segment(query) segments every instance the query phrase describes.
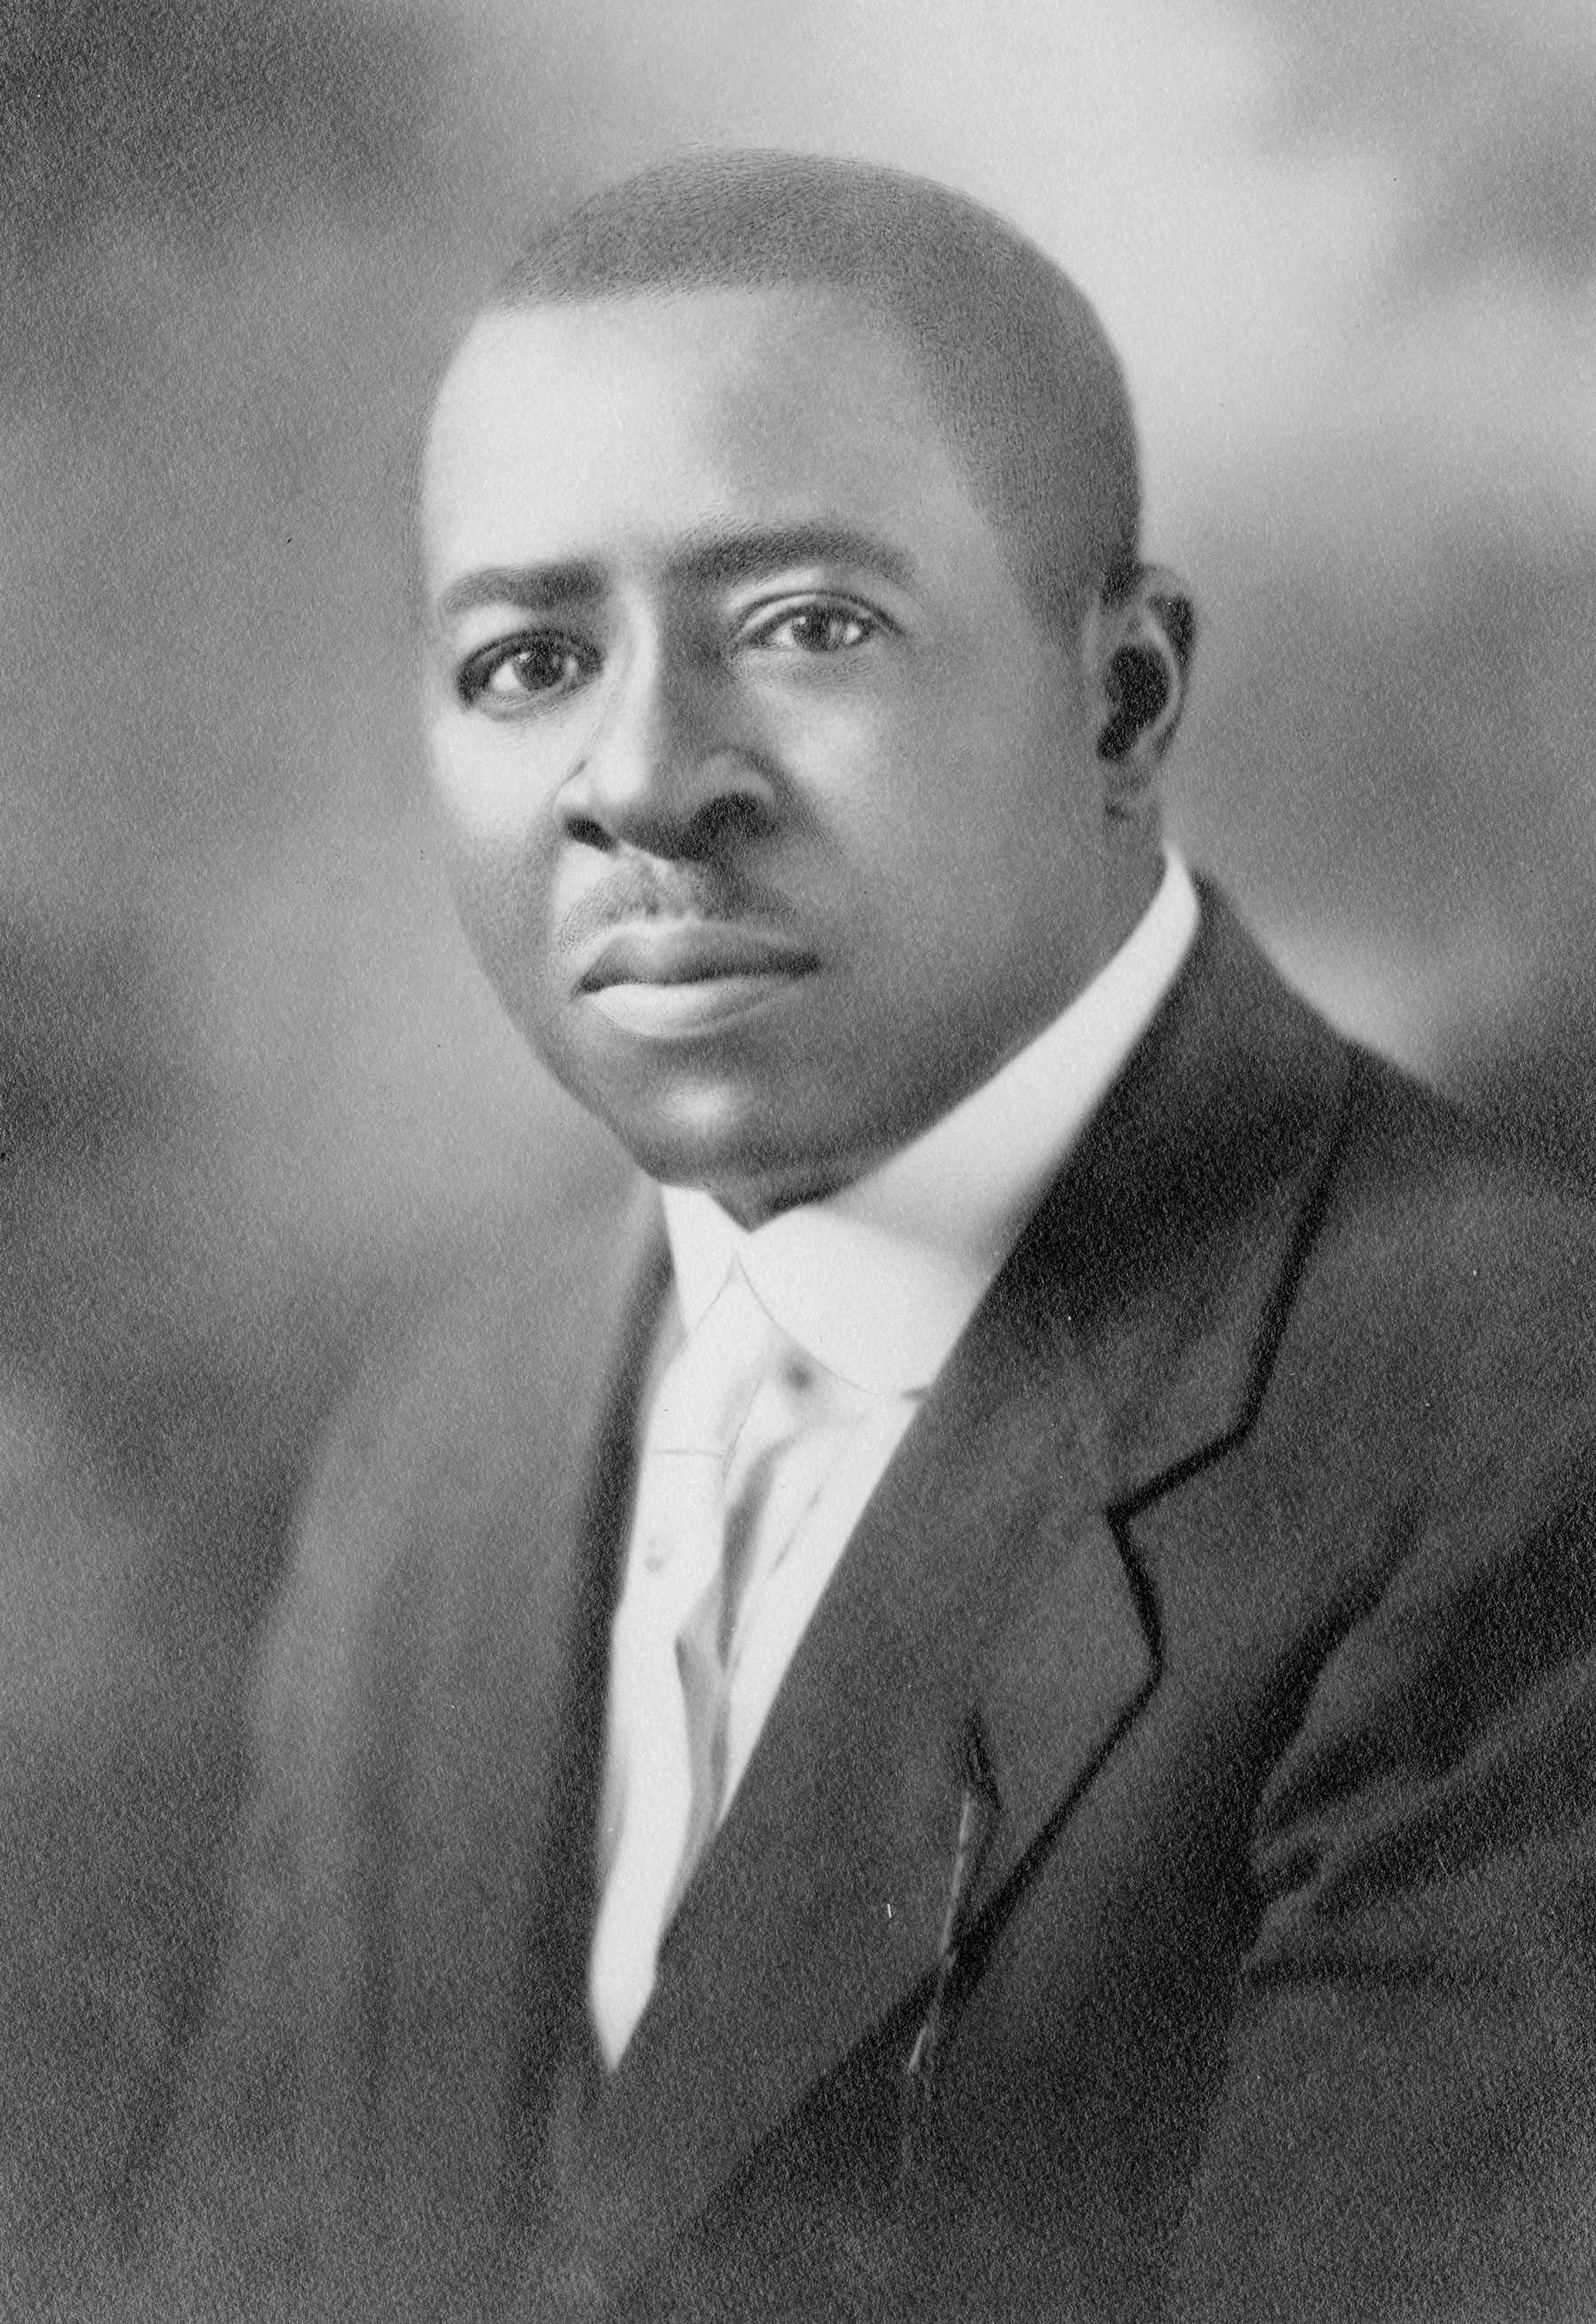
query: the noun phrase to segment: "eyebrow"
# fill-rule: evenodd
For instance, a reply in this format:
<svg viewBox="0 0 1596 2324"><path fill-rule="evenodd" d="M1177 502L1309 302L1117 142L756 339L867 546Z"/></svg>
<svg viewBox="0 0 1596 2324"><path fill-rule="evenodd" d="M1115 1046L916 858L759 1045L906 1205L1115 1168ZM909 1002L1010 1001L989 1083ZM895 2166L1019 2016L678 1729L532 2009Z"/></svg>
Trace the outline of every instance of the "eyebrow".
<svg viewBox="0 0 1596 2324"><path fill-rule="evenodd" d="M863 528L823 520L782 525L756 527L709 526L690 532L683 551L671 564L689 578L717 582L741 580L759 572L807 564L836 564L869 567L901 588L910 588L915 574L909 559L895 545Z"/></svg>
<svg viewBox="0 0 1596 2324"><path fill-rule="evenodd" d="M893 544L864 529L826 521L770 526L706 526L692 530L667 567L672 576L696 582L724 585L794 565L826 564L867 567L906 592L914 586L915 571L909 558ZM605 585L601 567L586 559L545 565L486 567L462 575L439 594L437 613L446 622L486 605L508 605L532 612L591 603L604 595Z"/></svg>
<svg viewBox="0 0 1596 2324"><path fill-rule="evenodd" d="M443 620L453 620L468 612L485 606L507 604L530 612L596 600L604 592L604 578L595 564L580 562L526 567L496 566L479 568L459 576L440 593L436 612Z"/></svg>

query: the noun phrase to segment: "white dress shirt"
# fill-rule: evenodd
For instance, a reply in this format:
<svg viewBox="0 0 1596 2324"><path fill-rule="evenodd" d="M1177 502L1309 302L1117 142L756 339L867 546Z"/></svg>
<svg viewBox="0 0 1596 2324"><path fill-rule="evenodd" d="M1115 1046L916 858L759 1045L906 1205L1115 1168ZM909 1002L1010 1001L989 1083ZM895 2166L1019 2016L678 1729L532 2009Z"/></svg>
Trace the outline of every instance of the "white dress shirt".
<svg viewBox="0 0 1596 2324"><path fill-rule="evenodd" d="M826 1424L770 1495L727 1653L728 1708L722 1818L734 1795L787 1668L855 1526L919 1405L1018 1237L1137 1045L1181 967L1198 927L1198 900L1185 866L1171 855L1154 901L1113 958L1050 1026L955 1109L863 1179L746 1231L702 1191L665 1187L662 1196L680 1314L672 1325L694 1329L737 1262L767 1314L825 1374ZM610 1863L623 1786L624 1707L612 1698L601 1868Z"/></svg>

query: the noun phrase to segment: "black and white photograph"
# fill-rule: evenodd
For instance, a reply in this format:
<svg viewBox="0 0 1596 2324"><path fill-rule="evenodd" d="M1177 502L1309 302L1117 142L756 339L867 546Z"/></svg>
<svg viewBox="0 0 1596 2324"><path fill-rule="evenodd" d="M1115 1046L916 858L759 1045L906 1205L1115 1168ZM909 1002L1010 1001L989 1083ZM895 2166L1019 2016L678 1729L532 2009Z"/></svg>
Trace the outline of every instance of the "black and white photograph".
<svg viewBox="0 0 1596 2324"><path fill-rule="evenodd" d="M0 2316L54 2324L1592 2324L1596 2286L1596 23L1587 0L8 0L0 53Z"/></svg>

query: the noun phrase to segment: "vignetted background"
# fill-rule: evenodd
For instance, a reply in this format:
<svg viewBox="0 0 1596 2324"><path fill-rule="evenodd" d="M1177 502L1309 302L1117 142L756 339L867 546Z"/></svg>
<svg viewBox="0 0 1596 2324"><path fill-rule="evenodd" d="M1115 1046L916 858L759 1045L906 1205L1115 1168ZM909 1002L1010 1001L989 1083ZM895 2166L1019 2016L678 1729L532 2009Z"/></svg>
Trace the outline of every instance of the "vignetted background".
<svg viewBox="0 0 1596 2324"><path fill-rule="evenodd" d="M0 2310L32 2313L71 2283L141 2154L184 1995L217 1925L216 1848L238 1795L240 1687L313 1429L394 1279L559 1161L567 1125L478 988L442 899L420 787L407 594L407 491L428 380L526 220L627 168L687 143L761 141L860 152L929 171L997 203L1077 272L1125 353L1147 442L1150 550L1186 568L1205 614L1195 700L1176 765L1176 828L1334 1016L1498 1108L1570 1167L1596 1161L1596 835L1588 723L1596 696L1596 18L1582 0L5 0L0 37Z"/></svg>

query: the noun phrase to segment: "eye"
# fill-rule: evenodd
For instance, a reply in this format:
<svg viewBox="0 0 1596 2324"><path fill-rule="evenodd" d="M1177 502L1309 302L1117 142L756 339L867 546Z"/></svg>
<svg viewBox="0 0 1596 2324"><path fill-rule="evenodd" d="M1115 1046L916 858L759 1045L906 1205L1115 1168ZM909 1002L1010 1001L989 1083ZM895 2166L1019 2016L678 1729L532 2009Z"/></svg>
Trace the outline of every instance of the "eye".
<svg viewBox="0 0 1596 2324"><path fill-rule="evenodd" d="M822 657L850 650L865 644L886 626L881 618L852 602L820 597L789 602L765 612L744 632L745 642L763 650Z"/></svg>
<svg viewBox="0 0 1596 2324"><path fill-rule="evenodd" d="M563 633L537 632L501 641L473 654L460 666L456 687L463 705L506 715L574 692L596 672L600 659L593 646Z"/></svg>

